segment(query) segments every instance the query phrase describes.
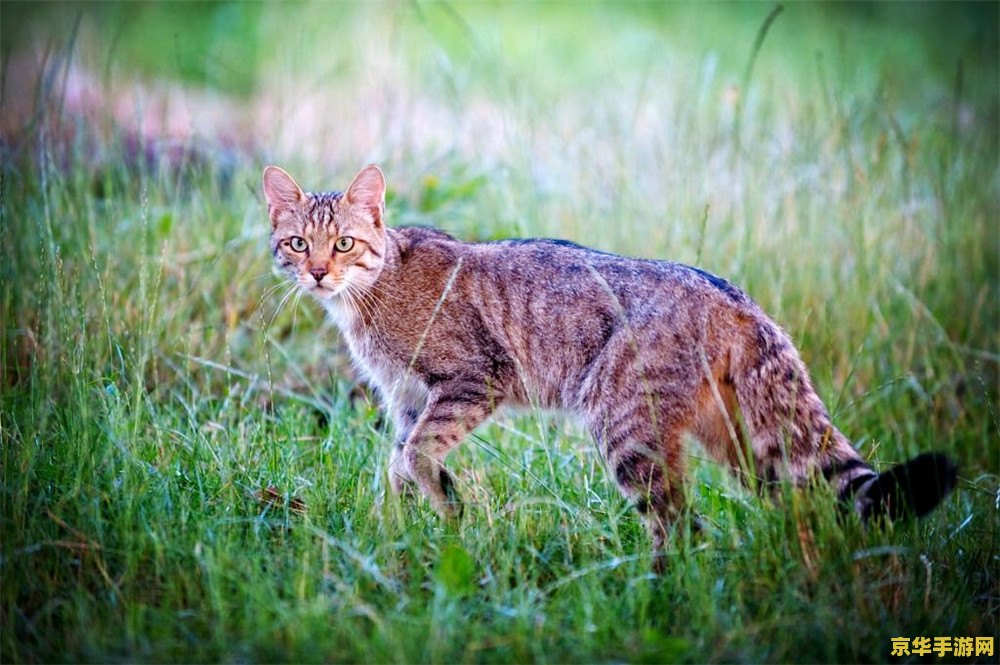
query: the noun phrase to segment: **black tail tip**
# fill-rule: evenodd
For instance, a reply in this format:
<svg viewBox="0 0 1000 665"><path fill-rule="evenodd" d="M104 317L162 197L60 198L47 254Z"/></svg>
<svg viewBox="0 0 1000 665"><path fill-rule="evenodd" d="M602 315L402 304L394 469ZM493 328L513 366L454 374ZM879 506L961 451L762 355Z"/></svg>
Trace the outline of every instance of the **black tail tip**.
<svg viewBox="0 0 1000 665"><path fill-rule="evenodd" d="M956 484L957 467L952 459L941 453L925 453L901 464L897 465L878 475L874 482L868 487L864 497L864 507L862 515L866 521L873 518L884 517L893 520L910 516L920 517L929 513L950 493Z"/></svg>

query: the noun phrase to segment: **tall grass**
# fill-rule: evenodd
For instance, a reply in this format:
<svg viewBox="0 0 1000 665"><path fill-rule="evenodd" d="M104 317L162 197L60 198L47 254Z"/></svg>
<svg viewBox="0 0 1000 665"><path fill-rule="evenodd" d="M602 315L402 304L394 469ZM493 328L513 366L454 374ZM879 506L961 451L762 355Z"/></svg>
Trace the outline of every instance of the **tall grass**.
<svg viewBox="0 0 1000 665"><path fill-rule="evenodd" d="M4 31L6 66L28 45L48 56L30 75L39 84L26 127L10 132L11 72L5 65L0 284L1 657L4 661L111 660L482 661L890 661L890 636L998 636L998 466L998 103L996 46L959 16L917 8L851 10L792 4L776 19L756 56L751 87L737 84L769 7L451 7L243 6L190 23L170 7L84 9L77 24L42 8L20 14L3 3L5 31L17 18L29 41ZM505 417L483 427L449 460L469 509L460 526L443 525L424 503L402 503L384 495L388 435L375 404L356 390L339 337L312 303L289 299L270 269L258 179L263 160L285 163L308 188L335 188L370 158L382 162L390 181L389 223L433 223L470 240L519 235L555 235L611 251L698 263L741 284L792 333L840 427L877 466L934 448L952 453L963 467L958 493L927 521L868 531L839 516L827 489L786 493L776 505L746 494L692 448L693 503L710 527L700 538L677 532L665 576L653 579L642 525L606 478L591 441L574 425L555 415ZM108 109L135 73L186 80L195 124L209 112L189 86L207 85L244 96L231 106L232 124L250 128L249 149L200 133L180 160L104 114L74 112L61 74L76 66L99 72ZM192 61L154 52L177 27L193 25L193 48L241 70L229 89ZM228 53L226 24L252 25L249 63Z"/></svg>

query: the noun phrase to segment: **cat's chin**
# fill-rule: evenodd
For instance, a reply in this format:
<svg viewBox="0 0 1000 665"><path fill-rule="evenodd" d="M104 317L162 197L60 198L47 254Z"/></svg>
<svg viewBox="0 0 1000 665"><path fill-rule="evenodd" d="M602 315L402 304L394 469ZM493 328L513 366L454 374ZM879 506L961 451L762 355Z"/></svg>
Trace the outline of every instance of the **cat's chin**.
<svg viewBox="0 0 1000 665"><path fill-rule="evenodd" d="M331 300L338 297L343 290L343 286L331 288L321 285L314 285L307 290L313 296L320 300Z"/></svg>

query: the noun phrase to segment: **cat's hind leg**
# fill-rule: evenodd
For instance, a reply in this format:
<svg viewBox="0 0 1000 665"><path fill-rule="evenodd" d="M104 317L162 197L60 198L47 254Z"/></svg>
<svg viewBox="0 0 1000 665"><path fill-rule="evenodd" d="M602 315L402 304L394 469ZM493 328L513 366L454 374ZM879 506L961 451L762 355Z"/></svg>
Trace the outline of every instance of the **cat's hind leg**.
<svg viewBox="0 0 1000 665"><path fill-rule="evenodd" d="M687 498L686 481L685 435L692 427L696 406L691 397L697 388L699 377L688 369L692 364L690 344L682 346L659 334L657 328L635 328L627 324L611 338L592 363L579 391L577 407L581 412L611 475L624 495L634 502L648 529L655 553L654 570L663 571L666 560L663 556L674 523L685 511Z"/></svg>
<svg viewBox="0 0 1000 665"><path fill-rule="evenodd" d="M676 427L668 429L654 428L641 409L630 417L626 416L620 420L592 425L591 430L606 461L607 467L623 494L635 503L636 509L641 515L651 538L654 552L654 570L663 572L665 560L663 556L670 532L678 517L683 513L686 503L683 427Z"/></svg>
<svg viewBox="0 0 1000 665"><path fill-rule="evenodd" d="M623 377L621 369L619 376L594 387L589 406L585 413L588 427L596 441L610 473L625 496L634 502L649 531L655 553L654 570L662 572L665 562L663 555L672 526L686 507L684 434L689 429L692 412L690 401L674 382L655 383L642 377Z"/></svg>

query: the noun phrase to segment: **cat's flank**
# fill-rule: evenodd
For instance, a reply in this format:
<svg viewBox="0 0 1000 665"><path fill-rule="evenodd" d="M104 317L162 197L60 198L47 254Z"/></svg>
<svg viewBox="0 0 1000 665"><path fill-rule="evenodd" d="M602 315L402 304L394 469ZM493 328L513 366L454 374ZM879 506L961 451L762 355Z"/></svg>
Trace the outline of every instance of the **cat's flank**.
<svg viewBox="0 0 1000 665"><path fill-rule="evenodd" d="M834 426L787 334L741 290L724 279L682 264L620 257L557 240L512 240L472 244L428 228L388 228L385 222L383 173L373 164L359 172L344 193L305 193L283 169L267 166L262 177L272 226L270 246L278 266L328 311L345 336L356 366L377 389L396 429L388 476L397 492L412 482L442 515L455 515L461 509L443 459L502 404L560 408L577 416L591 432L613 478L646 519L656 550L661 549L685 498L685 436L697 437L712 456L752 486L767 486L786 478L801 486L818 476L832 483L839 497L865 518L927 513L954 485L955 468L945 456L926 454L878 475Z"/></svg>

